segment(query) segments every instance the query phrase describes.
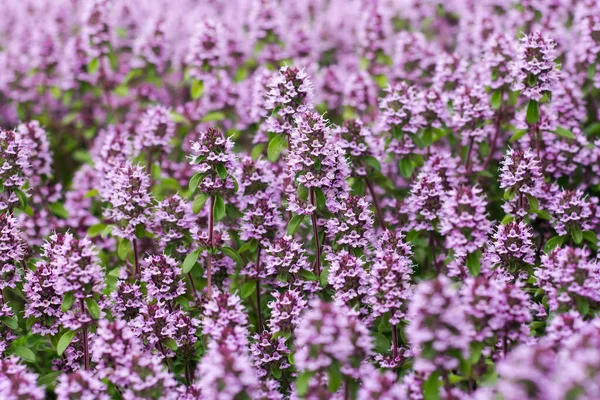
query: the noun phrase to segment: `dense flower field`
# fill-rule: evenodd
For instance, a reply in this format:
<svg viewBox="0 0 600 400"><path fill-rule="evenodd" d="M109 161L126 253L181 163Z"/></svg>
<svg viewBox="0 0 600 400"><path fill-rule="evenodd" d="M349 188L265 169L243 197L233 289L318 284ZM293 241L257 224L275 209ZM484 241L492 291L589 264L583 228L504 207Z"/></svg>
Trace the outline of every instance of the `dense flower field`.
<svg viewBox="0 0 600 400"><path fill-rule="evenodd" d="M600 400L600 260L597 253L600 222L600 1L590 0L7 0L0 2L0 399L207 399Z"/></svg>

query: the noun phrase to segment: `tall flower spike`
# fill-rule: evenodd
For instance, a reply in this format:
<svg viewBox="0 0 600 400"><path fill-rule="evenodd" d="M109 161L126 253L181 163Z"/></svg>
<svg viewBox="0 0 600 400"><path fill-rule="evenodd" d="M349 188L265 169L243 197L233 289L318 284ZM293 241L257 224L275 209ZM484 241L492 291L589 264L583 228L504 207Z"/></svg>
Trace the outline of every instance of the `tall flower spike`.
<svg viewBox="0 0 600 400"><path fill-rule="evenodd" d="M24 241L21 236L17 219L10 213L0 213L0 290L8 287L15 288L17 283L21 281L21 272L19 272L21 262L24 261L27 249Z"/></svg>
<svg viewBox="0 0 600 400"><path fill-rule="evenodd" d="M144 167L128 162L117 167L109 173L110 185L106 192L102 193L103 199L108 202L110 206L107 210L107 219L116 225L112 232L115 236L130 240L136 239L136 229L143 228L149 228L152 220L152 211L151 207L153 200L150 191L150 178L144 171Z"/></svg>
<svg viewBox="0 0 600 400"><path fill-rule="evenodd" d="M509 149L501 163L500 176L500 188L509 191L517 196L522 194L536 197L540 196L540 192L544 181L541 170L539 160L535 155L531 149L526 149L525 151Z"/></svg>
<svg viewBox="0 0 600 400"><path fill-rule="evenodd" d="M211 72L218 68L224 66L226 57L226 45L223 25L220 21L212 19L205 19L197 24L189 42L189 48L186 57L186 62L190 69L190 76L195 79L200 80L211 78Z"/></svg>
<svg viewBox="0 0 600 400"><path fill-rule="evenodd" d="M0 398L14 400L28 399L35 400L41 400L46 397L44 389L37 384L38 375L28 371L26 366L18 363L18 358L15 356L0 358Z"/></svg>
<svg viewBox="0 0 600 400"><path fill-rule="evenodd" d="M192 206L187 202L178 194L168 196L157 204L154 215L154 230L157 236L160 250L171 257L182 262L191 250L191 244L192 240L190 232L198 228L196 218L192 211Z"/></svg>
<svg viewBox="0 0 600 400"><path fill-rule="evenodd" d="M280 333L283 337L291 337L294 333L297 326L300 320L300 316L308 304L299 291L291 289L282 293L277 291L273 293L274 300L267 305L271 310L271 318L268 325L270 331L274 334Z"/></svg>
<svg viewBox="0 0 600 400"><path fill-rule="evenodd" d="M469 349L471 327L466 317L456 290L447 277L440 275L436 279L420 283L417 287L408 311L408 319L407 336L416 357L415 366L416 371L432 372L437 369L448 372L458 367L460 357L466 357Z"/></svg>
<svg viewBox="0 0 600 400"><path fill-rule="evenodd" d="M512 221L505 224L499 223L492 237L493 241L489 245L486 255L490 260L494 264L502 266L514 272L519 266L528 265L533 265L535 262L535 248L532 239L533 235L529 226L523 221L518 222Z"/></svg>
<svg viewBox="0 0 600 400"><path fill-rule="evenodd" d="M265 250L266 255L264 260L266 268L266 274L272 276L276 276L283 286L287 285L292 280L295 282L298 272L302 270L310 270L310 265L306 251L297 241L290 236L285 236L268 244Z"/></svg>
<svg viewBox="0 0 600 400"><path fill-rule="evenodd" d="M328 282L334 288L334 300L344 304L353 310L356 306L360 314L367 315L366 298L369 292L369 286L370 282L368 273L365 268L363 259L350 254L345 250L338 252L332 252L327 255L327 260L329 264Z"/></svg>
<svg viewBox="0 0 600 400"><path fill-rule="evenodd" d="M297 116L311 109L313 90L311 81L305 71L294 67L283 66L280 70L278 74L274 75L268 86L269 89L265 97L265 108L273 114L266 120L267 127L267 131L278 134L285 134L289 135L296 124L296 120Z"/></svg>
<svg viewBox="0 0 600 400"><path fill-rule="evenodd" d="M3 192L0 195L0 211L2 211L19 204L19 198L15 191L24 189L27 178L30 174L31 162L31 149L27 142L21 135L14 131L0 129L0 166L0 184L3 188Z"/></svg>
<svg viewBox="0 0 600 400"><path fill-rule="evenodd" d="M23 290L26 299L24 317L34 317L35 321L31 328L31 332L43 335L54 335L58 333L61 318L64 314L61 308L63 297L57 293L56 284L58 277L56 273L56 268L51 265L48 261L42 260L37 262L35 271L29 269L25 276L25 282L23 286Z"/></svg>
<svg viewBox="0 0 600 400"><path fill-rule="evenodd" d="M410 227L415 230L419 231L423 230L428 231L433 231L437 230L439 223L439 219L441 212L442 202L445 196L445 193L441 178L436 172L422 171L417 177L412 184L410 194L406 202L407 206L408 215L410 222Z"/></svg>
<svg viewBox="0 0 600 400"><path fill-rule="evenodd" d="M544 95L550 93L558 81L559 72L555 63L556 57L556 43L550 38L538 31L528 35L524 35L521 39L517 49L517 58L512 66L512 75L514 83L513 90L517 91L521 91L524 96L531 100L540 101Z"/></svg>
<svg viewBox="0 0 600 400"><path fill-rule="evenodd" d="M225 292L217 292L213 297L205 306L204 311L204 317L202 321L203 334L209 336L217 343L234 343L239 346L243 346L247 343L249 334L248 329L248 318L240 299L238 295Z"/></svg>
<svg viewBox="0 0 600 400"><path fill-rule="evenodd" d="M373 239L373 217L370 208L370 204L365 197L360 197L352 195L340 203L340 209L335 217L328 219L326 227L327 235L334 238L334 248L339 247L345 247L349 249L360 249L367 252L370 245Z"/></svg>
<svg viewBox="0 0 600 400"><path fill-rule="evenodd" d="M110 400L110 396L106 392L106 385L104 384L95 376L91 372L83 370L79 370L70 374L63 374L59 376L56 390L57 400L71 400L76 398L85 399Z"/></svg>
<svg viewBox="0 0 600 400"><path fill-rule="evenodd" d="M451 249L457 254L461 254L472 253L482 248L485 244L491 229L491 223L487 218L487 214L486 210L487 202L482 194L482 189L477 186L473 187L465 186L461 185L454 189L450 190L444 200L441 211L440 218L440 234L446 237L446 249Z"/></svg>
<svg viewBox="0 0 600 400"><path fill-rule="evenodd" d="M591 201L585 195L582 190L562 190L559 194L552 199L549 208L552 218L551 222L557 233L561 236L567 235L577 229L582 231L594 229L591 219L593 218Z"/></svg>
<svg viewBox="0 0 600 400"><path fill-rule="evenodd" d="M548 297L548 304L551 311L564 310L582 302L600 303L600 266L596 260L591 260L589 250L578 248L565 247L552 250L549 254L542 256L542 264L534 273L540 287Z"/></svg>
<svg viewBox="0 0 600 400"><path fill-rule="evenodd" d="M253 362L257 369L257 374L261 379L273 373L287 369L291 367L288 361L288 357L290 352L285 343L286 339L280 336L275 336L266 329L259 335L257 334L253 336L253 341L250 345L250 351L252 355Z"/></svg>
<svg viewBox="0 0 600 400"><path fill-rule="evenodd" d="M10 327L5 323L0 329L0 356L2 356L12 341L18 338L14 333ZM14 320L15 316L13 311L9 305L5 303L0 306L0 317L3 321L7 321ZM4 302L4 298L0 298L1 301Z"/></svg>
<svg viewBox="0 0 600 400"><path fill-rule="evenodd" d="M40 126L39 122L34 120L29 122L20 124L17 129L19 134L29 149L30 153L30 186L34 187L40 185L44 179L52 175L51 165L52 167L52 153L46 131Z"/></svg>
<svg viewBox="0 0 600 400"><path fill-rule="evenodd" d="M181 269L179 264L175 259L163 254L150 256L145 259L142 266L142 272L141 281L146 283L147 292L150 299L164 300L168 301L173 300L186 293L185 284L181 277Z"/></svg>
<svg viewBox="0 0 600 400"><path fill-rule="evenodd" d="M295 342L297 350L294 359L296 368L300 371L307 371L312 373L325 372L337 362L343 370L347 368L357 368L364 359L372 353L372 345L368 330L346 306L335 303L328 303L319 299L315 299L310 302L309 308L299 323Z"/></svg>
<svg viewBox="0 0 600 400"><path fill-rule="evenodd" d="M201 174L201 178L198 185L198 190L203 193L209 196L230 194L236 190L236 185L234 180L230 174L233 170L236 163L236 158L232 151L234 144L230 138L226 138L220 130L211 126L206 130L200 132L197 141L192 142L192 148L191 155L189 156L192 167L197 174Z"/></svg>
<svg viewBox="0 0 600 400"><path fill-rule="evenodd" d="M141 117L139 125L134 141L134 148L138 154L145 152L149 161L154 161L150 158L155 154L161 155L170 153L170 143L174 136L175 132L175 124L171 118L169 110L162 106L155 106L148 109Z"/></svg>

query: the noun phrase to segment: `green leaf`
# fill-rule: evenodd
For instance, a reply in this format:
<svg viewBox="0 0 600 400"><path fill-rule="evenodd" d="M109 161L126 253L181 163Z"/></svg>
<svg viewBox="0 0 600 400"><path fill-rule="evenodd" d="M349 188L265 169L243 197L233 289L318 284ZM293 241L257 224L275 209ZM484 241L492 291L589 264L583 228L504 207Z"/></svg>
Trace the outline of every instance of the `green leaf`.
<svg viewBox="0 0 600 400"><path fill-rule="evenodd" d="M130 244L128 240L122 239L121 239L118 246L118 251L117 251L119 259L123 261L125 261L127 258L130 248Z"/></svg>
<svg viewBox="0 0 600 400"><path fill-rule="evenodd" d="M76 331L72 330L69 330L62 335L57 345L56 351L57 351L58 356L62 356L62 355L73 339L75 337Z"/></svg>
<svg viewBox="0 0 600 400"><path fill-rule="evenodd" d="M92 75L96 73L98 70L100 65L99 60L98 58L94 58L88 63L87 68L88 73Z"/></svg>
<svg viewBox="0 0 600 400"><path fill-rule="evenodd" d="M289 236L293 236L297 229L304 219L304 215L294 215L296 216L292 217L288 224L287 229L287 235Z"/></svg>
<svg viewBox="0 0 600 400"><path fill-rule="evenodd" d="M390 340L384 335L380 333L375 333L374 336L375 348L378 353L382 354L386 354L390 350L391 344Z"/></svg>
<svg viewBox="0 0 600 400"><path fill-rule="evenodd" d="M517 129L514 134L510 137L509 142L511 143L516 141L525 136L528 132L527 130L521 129Z"/></svg>
<svg viewBox="0 0 600 400"><path fill-rule="evenodd" d="M302 279L309 281L317 281L318 279L316 275L312 272L308 270L302 269L304 270L300 270L298 274Z"/></svg>
<svg viewBox="0 0 600 400"><path fill-rule="evenodd" d="M100 315L100 309L96 301L92 298L86 298L85 301L87 308L87 309L90 314L94 319L98 319Z"/></svg>
<svg viewBox="0 0 600 400"><path fill-rule="evenodd" d="M241 288L240 293L241 298L247 298L249 297L255 292L256 288L256 282L254 281L248 281L243 284Z"/></svg>
<svg viewBox="0 0 600 400"><path fill-rule="evenodd" d="M28 202L28 198L26 194L22 191L19 189L12 189L12 190L16 195L18 198L20 206L21 209L25 209L27 206Z"/></svg>
<svg viewBox="0 0 600 400"><path fill-rule="evenodd" d="M203 179L205 175L205 173L197 173L192 176L192 177L189 182L188 188L189 188L190 193L194 193L199 185Z"/></svg>
<svg viewBox="0 0 600 400"><path fill-rule="evenodd" d="M190 96L191 96L193 100L199 99L203 94L204 90L204 82L202 81L197 80L193 80L191 85L190 92Z"/></svg>
<svg viewBox="0 0 600 400"><path fill-rule="evenodd" d="M308 393L308 386L313 373L309 371L305 371L300 374L299 374L297 379L296 382L296 391L298 395L302 397Z"/></svg>
<svg viewBox="0 0 600 400"><path fill-rule="evenodd" d="M481 342L471 342L470 347L470 354L469 361L471 365L473 365L477 363L481 357L482 352L485 347L485 343Z"/></svg>
<svg viewBox="0 0 600 400"><path fill-rule="evenodd" d="M243 265L244 262L240 255L239 255L237 251L230 247L225 246L220 248L221 252L225 255L230 258L234 261L239 265Z"/></svg>
<svg viewBox="0 0 600 400"><path fill-rule="evenodd" d="M91 189L86 193L84 197L87 198L89 198L97 196L99 193L100 192L96 189Z"/></svg>
<svg viewBox="0 0 600 400"><path fill-rule="evenodd" d="M194 214L197 214L202 210L209 196L204 193L200 193L195 199L192 205L192 210Z"/></svg>
<svg viewBox="0 0 600 400"><path fill-rule="evenodd" d="M213 211L214 219L215 221L219 221L223 219L225 215L226 211L225 205L224 201L222 197L218 195L217 194L214 198L214 207Z"/></svg>
<svg viewBox="0 0 600 400"><path fill-rule="evenodd" d="M251 156L253 160L257 160L263 152L266 146L266 143L259 143L253 147L251 152Z"/></svg>
<svg viewBox="0 0 600 400"><path fill-rule="evenodd" d="M323 191L319 188L313 188L313 192L316 200L317 209L321 210L325 210L326 206L326 199Z"/></svg>
<svg viewBox="0 0 600 400"><path fill-rule="evenodd" d="M529 100L526 116L526 120L528 124L533 125L537 124L539 120L539 104L537 101L533 100Z"/></svg>
<svg viewBox="0 0 600 400"><path fill-rule="evenodd" d="M571 235L573 239L576 244L580 244L583 240L583 234L579 226L577 225L575 225L570 228L571 231Z"/></svg>
<svg viewBox="0 0 600 400"><path fill-rule="evenodd" d="M577 308L581 315L585 317L589 312L590 307L589 305L589 301L585 298L577 295L575 299Z"/></svg>
<svg viewBox="0 0 600 400"><path fill-rule="evenodd" d="M170 338L165 338L167 339L163 339L161 342L164 346L173 351L176 351L178 348L177 344L175 340Z"/></svg>
<svg viewBox="0 0 600 400"><path fill-rule="evenodd" d="M178 123L187 123L187 119L182 114L171 111L170 116L173 122Z"/></svg>
<svg viewBox="0 0 600 400"><path fill-rule="evenodd" d="M183 263L182 268L183 273L187 273L190 272L196 263L199 256L199 254L200 250L195 250L187 255Z"/></svg>
<svg viewBox="0 0 600 400"><path fill-rule="evenodd" d="M481 268L480 260L481 254L479 250L472 253L469 253L466 259L466 261L467 267L472 276L476 277L480 274Z"/></svg>
<svg viewBox="0 0 600 400"><path fill-rule="evenodd" d="M87 231L87 235L90 237L95 237L99 235L105 230L107 226L103 223L97 223L99 224L92 225Z"/></svg>
<svg viewBox="0 0 600 400"><path fill-rule="evenodd" d="M547 241L544 247L544 252L548 253L553 250L553 249L562 245L564 241L565 237L563 236L554 236Z"/></svg>
<svg viewBox="0 0 600 400"><path fill-rule="evenodd" d="M48 203L48 208L52 214L56 215L58 217L65 219L69 218L69 213L65 208L65 206L61 203L50 203L49 205Z"/></svg>
<svg viewBox="0 0 600 400"><path fill-rule="evenodd" d="M328 389L331 393L335 393L340 387L342 383L343 377L339 363L334 363L329 367L328 372Z"/></svg>
<svg viewBox="0 0 600 400"><path fill-rule="evenodd" d="M61 308L63 312L66 312L71 309L72 305L73 305L75 300L74 296L74 292L67 292L63 298L62 305L61 303Z"/></svg>
<svg viewBox="0 0 600 400"><path fill-rule="evenodd" d="M20 357L24 360L31 363L35 363L36 362L36 358L35 354L32 350L27 347L23 346L14 346L13 351L14 354Z"/></svg>
<svg viewBox="0 0 600 400"><path fill-rule="evenodd" d="M201 120L201 122L207 123L206 122L220 121L225 119L226 117L224 113L219 111L213 111L215 112L210 112L204 116Z"/></svg>
<svg viewBox="0 0 600 400"><path fill-rule="evenodd" d="M502 103L502 92L501 90L497 90L492 93L491 100L491 104L493 109L497 110L501 107Z"/></svg>
<svg viewBox="0 0 600 400"><path fill-rule="evenodd" d="M381 164L375 157L369 156L363 158L364 162L369 166L378 171L381 171Z"/></svg>
<svg viewBox="0 0 600 400"><path fill-rule="evenodd" d="M270 141L268 145L267 152L267 156L269 161L274 162L278 159L280 154L283 150L283 149L287 147L287 138L285 134L281 134L273 137Z"/></svg>
<svg viewBox="0 0 600 400"><path fill-rule="evenodd" d="M217 164L216 167L217 172L219 177L222 179L226 179L228 175L228 174L227 170L223 164Z"/></svg>
<svg viewBox="0 0 600 400"><path fill-rule="evenodd" d="M536 197L529 195L526 195L529 204L531 212L536 212L539 208L539 203Z"/></svg>
<svg viewBox="0 0 600 400"><path fill-rule="evenodd" d="M407 157L400 160L399 165L402 176L408 179L412 176L413 170L413 165L411 160Z"/></svg>
<svg viewBox="0 0 600 400"><path fill-rule="evenodd" d="M560 126L556 128L555 133L559 136L569 139L576 139L576 138L572 131L569 130L563 127L560 127Z"/></svg>
<svg viewBox="0 0 600 400"><path fill-rule="evenodd" d="M43 386L50 386L54 385L57 379L62 373L62 371L53 371L43 376L38 379L38 385Z"/></svg>
<svg viewBox="0 0 600 400"><path fill-rule="evenodd" d="M584 231L583 232L583 238L587 241L595 245L596 244L598 243L598 238L597 234L594 231L588 230Z"/></svg>
<svg viewBox="0 0 600 400"><path fill-rule="evenodd" d="M515 217L511 215L505 215L505 217L501 221L503 225L506 225L511 222L515 221Z"/></svg>
<svg viewBox="0 0 600 400"><path fill-rule="evenodd" d="M423 390L424 400L440 400L439 393L439 372L435 371L429 377L423 384Z"/></svg>
<svg viewBox="0 0 600 400"><path fill-rule="evenodd" d="M328 283L329 267L323 269L319 278L320 286L322 287L326 287Z"/></svg>

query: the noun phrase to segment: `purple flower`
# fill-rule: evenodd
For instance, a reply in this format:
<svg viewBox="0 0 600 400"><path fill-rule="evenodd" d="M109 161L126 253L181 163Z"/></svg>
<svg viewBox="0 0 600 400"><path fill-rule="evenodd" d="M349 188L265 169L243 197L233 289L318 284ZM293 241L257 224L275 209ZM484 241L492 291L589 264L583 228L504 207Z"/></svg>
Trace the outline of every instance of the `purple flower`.
<svg viewBox="0 0 600 400"><path fill-rule="evenodd" d="M340 204L337 214L333 217L328 219L326 227L328 236L333 238L335 248L344 247L351 249L363 249L366 253L373 239L373 217L370 208L370 204L365 198L351 195Z"/></svg>
<svg viewBox="0 0 600 400"><path fill-rule="evenodd" d="M28 399L35 400L41 400L45 398L45 392L43 388L38 386L37 382L38 376L28 371L26 366L18 363L18 358L15 356L0 358L0 398L14 400L24 400Z"/></svg>
<svg viewBox="0 0 600 400"><path fill-rule="evenodd" d="M106 392L106 387L95 375L88 371L84 370L80 370L69 374L63 374L59 376L56 389L57 400L74 400L78 399L87 400L97 399L98 400L107 400L111 398Z"/></svg>
<svg viewBox="0 0 600 400"><path fill-rule="evenodd" d="M548 297L548 304L551 311L564 310L582 301L586 301L596 303L600 301L600 267L597 260L591 260L589 250L578 248L565 247L554 249L548 254L542 256L542 264L534 273L540 287Z"/></svg>
<svg viewBox="0 0 600 400"><path fill-rule="evenodd" d="M202 331L204 335L208 335L217 343L232 343L243 346L247 343L249 334L248 329L248 318L243 305L239 296L235 294L231 294L227 292L218 292L205 304L202 323Z"/></svg>
<svg viewBox="0 0 600 400"><path fill-rule="evenodd" d="M139 165L134 165L128 162L117 167L109 173L110 186L102 195L103 199L111 206L106 209L106 218L116 225L112 232L115 236L130 240L136 239L136 230L140 228L149 228L152 218L152 211L151 206L153 202L153 198L150 192L150 177L144 173L144 168Z"/></svg>
<svg viewBox="0 0 600 400"><path fill-rule="evenodd" d="M268 324L269 330L274 334L279 334L285 337L290 337L294 332L300 320L300 316L308 304L299 291L293 289L289 289L282 293L277 291L273 293L274 300L267 305L271 310L271 317Z"/></svg>
<svg viewBox="0 0 600 400"><path fill-rule="evenodd" d="M21 281L21 274L19 271L20 265L25 259L27 249L26 244L21 237L21 233L19 227L17 219L10 213L0 213L0 290L8 287L15 288L17 283Z"/></svg>
<svg viewBox="0 0 600 400"><path fill-rule="evenodd" d="M486 208L487 203L480 187L476 186L472 187L462 185L449 191L443 202L440 215L440 231L441 235L446 237L446 248L453 250L455 254L472 253L483 247L491 230L491 224L487 218Z"/></svg>
<svg viewBox="0 0 600 400"><path fill-rule="evenodd" d="M522 37L517 48L517 57L511 68L514 82L513 90L517 91L521 91L524 96L531 100L540 101L544 95L550 93L554 88L558 81L558 70L555 63L556 57L556 43L547 36L536 30L534 33Z"/></svg>
<svg viewBox="0 0 600 400"><path fill-rule="evenodd" d="M0 307L0 319L2 319L4 323L0 328L0 355L4 354L4 353L12 341L18 338L11 329L8 325L9 321L16 321L14 313L10 306L5 303ZM1 301L4 302L3 298L0 298Z"/></svg>
<svg viewBox="0 0 600 400"><path fill-rule="evenodd" d="M49 261L45 260L41 260L36 265L35 271L29 269L25 276L25 282L23 286L23 291L26 297L24 317L34 317L35 321L31 328L31 332L43 335L57 335L60 324L60 319L63 315L61 308L63 297L57 293L56 284L58 278L55 267L51 265Z"/></svg>
<svg viewBox="0 0 600 400"><path fill-rule="evenodd" d="M441 177L434 172L422 171L414 181L411 187L410 194L406 201L408 214L411 228L415 230L436 231L439 224L439 218L441 213L442 203L445 197L445 192Z"/></svg>
<svg viewBox="0 0 600 400"><path fill-rule="evenodd" d="M41 127L38 121L31 121L29 122L20 124L17 128L18 133L29 150L30 175L29 180L32 187L40 185L43 179L49 178L52 174L51 166L53 153L50 149L50 145L46 131Z"/></svg>
<svg viewBox="0 0 600 400"><path fill-rule="evenodd" d="M281 336L277 337L265 329L260 335L253 335L253 341L250 345L250 351L252 355L252 359L258 375L261 379L270 374L287 369L291 366L288 361L288 357L290 352L285 343L286 339Z"/></svg>
<svg viewBox="0 0 600 400"><path fill-rule="evenodd" d="M28 141L22 135L15 131L0 129L0 184L3 188L3 192L0 196L0 211L18 205L19 199L14 191L24 189L25 184L27 179L30 174L32 151Z"/></svg>
<svg viewBox="0 0 600 400"><path fill-rule="evenodd" d="M562 190L558 195L553 198L548 208L552 216L552 224L557 233L561 236L566 235L574 229L579 229L583 231L593 229L593 225L591 224L592 212L590 201L581 190Z"/></svg>
<svg viewBox="0 0 600 400"><path fill-rule="evenodd" d="M111 310L114 317L128 322L134 320L139 314L144 312L147 304L139 285L134 283L130 283L125 281L118 280L115 289L110 295L111 305Z"/></svg>
<svg viewBox="0 0 600 400"><path fill-rule="evenodd" d="M147 152L147 157L151 157L155 154L169 154L171 143L175 133L175 124L171 118L169 110L162 106L155 106L148 109L141 117L134 141L134 148L138 154Z"/></svg>
<svg viewBox="0 0 600 400"><path fill-rule="evenodd" d="M158 203L156 207L153 220L154 224L154 231L157 233L160 249L171 257L182 262L191 249L191 241L190 232L197 228L197 217L193 214L191 204L187 203L178 193L167 197Z"/></svg>
<svg viewBox="0 0 600 400"><path fill-rule="evenodd" d="M436 279L420 283L416 289L408 310L408 317L409 323L406 333L416 358L414 370L429 372L439 369L449 371L457 368L461 357L467 357L472 329L460 301L457 291L447 277L439 275Z"/></svg>
<svg viewBox="0 0 600 400"><path fill-rule="evenodd" d="M269 195L265 194L261 195L257 194L248 198L245 212L242 221L240 229L240 239L246 241L254 239L258 241L259 245L265 246L282 231L285 225L279 210L279 205L271 199Z"/></svg>
<svg viewBox="0 0 600 400"><path fill-rule="evenodd" d="M335 300L346 305L350 308L357 306L360 313L365 315L369 313L366 307L366 297L369 292L370 279L366 269L364 260L349 253L345 250L329 253L326 257L329 264L328 281L335 291L333 296Z"/></svg>
<svg viewBox="0 0 600 400"><path fill-rule="evenodd" d="M190 162L195 172L201 176L198 188L200 192L210 196L234 192L236 190L234 180L230 174L236 164L236 158L232 151L233 147L233 143L230 138L226 138L219 129L211 127L205 131L201 131L197 141L193 141L191 155L189 156Z"/></svg>
<svg viewBox="0 0 600 400"><path fill-rule="evenodd" d="M284 286L292 277L294 280L299 271L304 270L310 270L311 268L306 252L302 245L290 236L285 236L268 244L265 250L265 257L264 261L267 275L276 275Z"/></svg>
<svg viewBox="0 0 600 400"><path fill-rule="evenodd" d="M357 316L352 314L346 306L336 303L328 303L318 299L310 301L309 307L298 325L295 342L297 350L294 359L296 368L301 371L319 372L327 370L333 363L338 363L344 368L357 368L363 360L372 353L372 344L368 329L359 321Z"/></svg>
<svg viewBox="0 0 600 400"><path fill-rule="evenodd" d="M224 32L224 28L221 22L215 19L205 19L198 23L189 42L189 48L186 55L186 62L190 67L190 76L195 79L200 80L210 79L213 70L224 66L226 61L226 45Z"/></svg>
<svg viewBox="0 0 600 400"><path fill-rule="evenodd" d="M485 88L479 83L475 83L471 86L462 85L456 91L453 97L453 103L454 113L452 117L452 127L460 132L462 145L467 145L472 141L476 143L480 143L490 138L493 131L493 126L487 122L494 116L494 112L491 107L489 100L489 95L485 92Z"/></svg>
<svg viewBox="0 0 600 400"><path fill-rule="evenodd" d="M360 371L360 377L361 385L358 390L357 397L358 400L384 399L391 400L401 400L409 398L401 386L397 379L397 376L394 372L387 370L380 372L375 367L367 363L361 366Z"/></svg>
<svg viewBox="0 0 600 400"><path fill-rule="evenodd" d="M535 262L535 248L532 239L533 235L529 226L524 221L516 222L512 221L505 224L499 223L496 230L492 236L493 240L490 244L486 254L492 263L501 265L512 270L516 267L527 265L533 265Z"/></svg>
<svg viewBox="0 0 600 400"><path fill-rule="evenodd" d="M185 283L181 278L181 271L179 263L175 259L163 254L150 256L145 259L142 268L142 272L141 281L146 283L147 292L150 299L164 300L168 301L173 300L186 293Z"/></svg>
<svg viewBox="0 0 600 400"><path fill-rule="evenodd" d="M540 167L539 160L529 148L524 151L509 149L501 163L500 188L504 189L517 196L524 195L535 197L539 196L544 181Z"/></svg>

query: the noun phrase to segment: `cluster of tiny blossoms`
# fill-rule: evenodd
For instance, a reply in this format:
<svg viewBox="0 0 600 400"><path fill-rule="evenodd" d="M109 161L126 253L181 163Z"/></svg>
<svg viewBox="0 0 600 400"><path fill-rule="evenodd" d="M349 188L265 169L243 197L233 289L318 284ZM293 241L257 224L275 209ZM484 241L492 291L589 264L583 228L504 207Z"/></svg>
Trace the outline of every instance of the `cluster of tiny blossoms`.
<svg viewBox="0 0 600 400"><path fill-rule="evenodd" d="M579 400L600 398L600 15L598 0L552 1L204 0L52 0L3 1L0 23L0 399L244 400L248 399Z"/></svg>

